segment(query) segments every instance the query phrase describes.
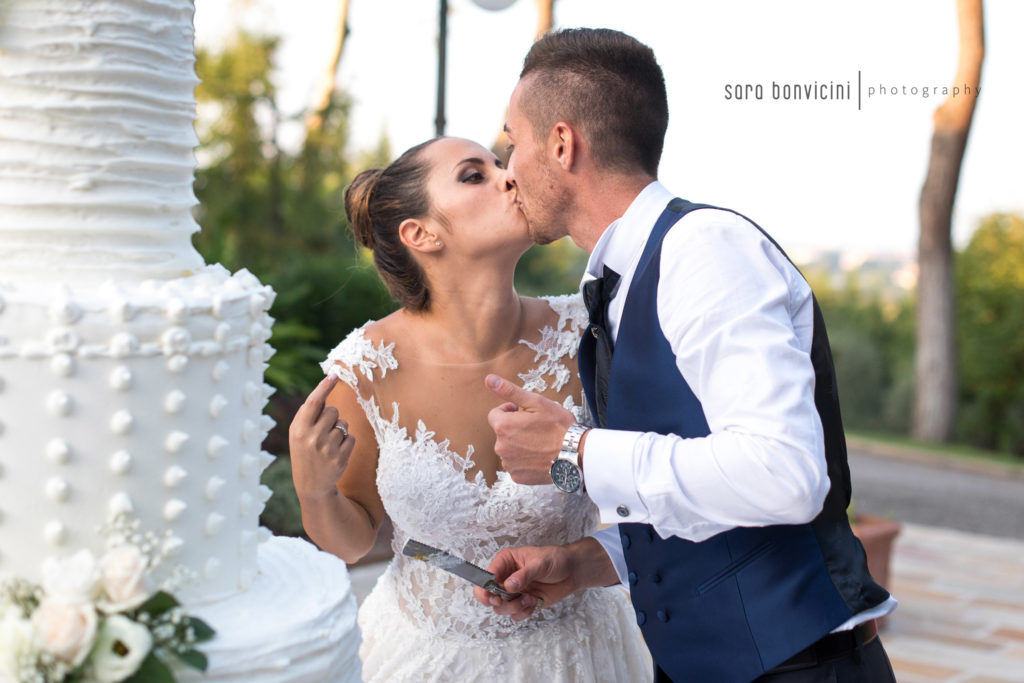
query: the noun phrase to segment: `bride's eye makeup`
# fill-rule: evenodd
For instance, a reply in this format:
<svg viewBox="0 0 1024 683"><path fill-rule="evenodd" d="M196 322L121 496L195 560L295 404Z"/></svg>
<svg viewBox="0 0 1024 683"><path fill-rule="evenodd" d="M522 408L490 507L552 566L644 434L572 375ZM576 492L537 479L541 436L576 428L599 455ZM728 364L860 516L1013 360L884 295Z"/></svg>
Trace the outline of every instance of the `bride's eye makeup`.
<svg viewBox="0 0 1024 683"><path fill-rule="evenodd" d="M484 176L479 170L473 169L468 169L460 175L459 181L463 183L475 183L484 180Z"/></svg>

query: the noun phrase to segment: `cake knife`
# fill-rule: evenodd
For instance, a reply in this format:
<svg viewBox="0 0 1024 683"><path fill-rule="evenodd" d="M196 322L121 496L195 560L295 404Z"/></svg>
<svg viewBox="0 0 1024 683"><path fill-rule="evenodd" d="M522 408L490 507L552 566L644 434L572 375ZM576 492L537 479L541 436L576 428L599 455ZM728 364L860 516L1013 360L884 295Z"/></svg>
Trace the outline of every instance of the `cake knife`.
<svg viewBox="0 0 1024 683"><path fill-rule="evenodd" d="M512 600L520 596L520 593L508 593L494 578L494 574L449 553L409 538L403 549L403 555L416 559L425 561L430 564L465 579L491 593L499 596L506 600Z"/></svg>

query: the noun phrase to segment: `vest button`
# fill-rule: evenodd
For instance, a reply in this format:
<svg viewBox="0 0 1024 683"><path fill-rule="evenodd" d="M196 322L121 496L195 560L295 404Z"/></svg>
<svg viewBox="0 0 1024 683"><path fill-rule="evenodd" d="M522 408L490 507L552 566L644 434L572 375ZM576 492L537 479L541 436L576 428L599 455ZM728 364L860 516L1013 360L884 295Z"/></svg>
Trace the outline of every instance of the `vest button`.
<svg viewBox="0 0 1024 683"><path fill-rule="evenodd" d="M623 531L621 535L621 540L623 548L626 549L630 548L631 540L628 534Z"/></svg>
<svg viewBox="0 0 1024 683"><path fill-rule="evenodd" d="M659 574L657 573L651 573L648 578L651 582L657 584L661 582L661 578Z"/></svg>
<svg viewBox="0 0 1024 683"><path fill-rule="evenodd" d="M656 614L659 621L665 623L669 621L670 616L667 610L658 610Z"/></svg>
<svg viewBox="0 0 1024 683"><path fill-rule="evenodd" d="M616 513L621 517L627 517L631 514L629 508L625 505L619 505L616 509Z"/></svg>
<svg viewBox="0 0 1024 683"><path fill-rule="evenodd" d="M630 585L636 585L638 582L638 577L636 573L631 570L628 574L628 580Z"/></svg>
<svg viewBox="0 0 1024 683"><path fill-rule="evenodd" d="M646 622L646 614L642 611L637 611L637 622L639 626L643 626Z"/></svg>

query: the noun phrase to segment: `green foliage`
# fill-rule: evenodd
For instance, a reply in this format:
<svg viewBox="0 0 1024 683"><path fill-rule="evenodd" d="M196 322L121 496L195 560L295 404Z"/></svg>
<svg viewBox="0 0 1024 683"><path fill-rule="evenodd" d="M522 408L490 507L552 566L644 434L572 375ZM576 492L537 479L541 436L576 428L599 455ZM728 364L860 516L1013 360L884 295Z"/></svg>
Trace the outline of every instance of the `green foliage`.
<svg viewBox="0 0 1024 683"><path fill-rule="evenodd" d="M578 247L568 238L564 238L552 244L544 246L535 245L526 252L517 265L515 277L516 289L522 294L529 296L551 295L572 293L578 291L580 281L586 266L588 255L584 250Z"/></svg>
<svg viewBox="0 0 1024 683"><path fill-rule="evenodd" d="M913 382L914 329L914 303L910 297L887 301L878 291L862 289L855 273L849 275L841 289L830 286L826 278L820 273L808 273L809 278L823 312L833 354L844 425L855 428L902 432L908 430Z"/></svg>
<svg viewBox="0 0 1024 683"><path fill-rule="evenodd" d="M958 421L958 435L976 446L1006 450L1024 456L1024 216L1012 214L994 214L985 218L956 262L957 329L960 378L960 409Z"/></svg>

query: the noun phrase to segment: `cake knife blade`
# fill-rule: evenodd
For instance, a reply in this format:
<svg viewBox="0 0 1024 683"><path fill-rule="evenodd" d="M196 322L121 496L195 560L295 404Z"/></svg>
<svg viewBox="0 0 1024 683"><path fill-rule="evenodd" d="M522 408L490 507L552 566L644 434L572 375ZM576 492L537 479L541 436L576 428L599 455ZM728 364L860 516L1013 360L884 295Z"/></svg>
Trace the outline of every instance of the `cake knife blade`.
<svg viewBox="0 0 1024 683"><path fill-rule="evenodd" d="M494 574L487 571L454 555L409 538L403 549L403 555L416 559L425 561L431 565L447 571L507 600L512 600L520 596L520 593L508 593L494 578Z"/></svg>

